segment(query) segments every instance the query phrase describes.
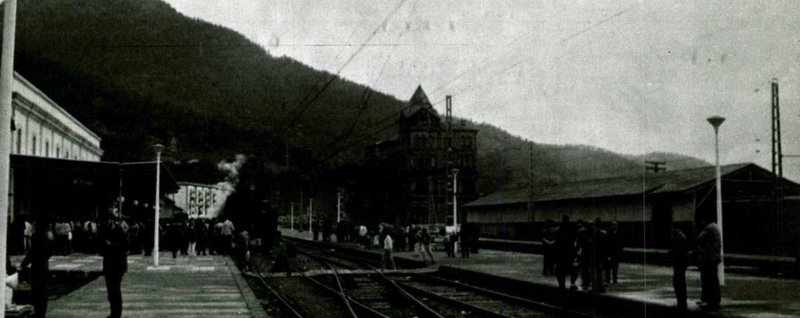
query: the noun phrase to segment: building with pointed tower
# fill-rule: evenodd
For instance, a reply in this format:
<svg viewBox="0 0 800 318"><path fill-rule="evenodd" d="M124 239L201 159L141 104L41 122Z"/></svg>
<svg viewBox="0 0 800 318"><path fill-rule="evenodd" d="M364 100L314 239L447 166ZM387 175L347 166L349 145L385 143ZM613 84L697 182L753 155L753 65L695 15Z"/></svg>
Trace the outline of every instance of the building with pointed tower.
<svg viewBox="0 0 800 318"><path fill-rule="evenodd" d="M440 117L429 100L422 88L418 87L397 120L397 133L393 138L381 141L366 148L367 187L362 188L368 192L362 205L365 211L362 219L369 223L388 222L400 225L421 224L452 224L453 172L457 168L457 205L460 206L477 198L476 183L478 175L475 167L477 130L466 127L466 122L453 123ZM462 223L464 213L459 212L458 221Z"/></svg>

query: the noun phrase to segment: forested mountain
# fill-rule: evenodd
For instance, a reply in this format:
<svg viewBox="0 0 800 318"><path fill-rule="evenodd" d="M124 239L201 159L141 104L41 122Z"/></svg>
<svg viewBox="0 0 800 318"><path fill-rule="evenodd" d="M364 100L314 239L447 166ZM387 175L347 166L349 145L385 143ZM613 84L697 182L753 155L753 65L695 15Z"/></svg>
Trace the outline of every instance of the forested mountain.
<svg viewBox="0 0 800 318"><path fill-rule="evenodd" d="M146 160L152 158L151 143L161 142L170 146L165 156L172 161L197 159L209 165L241 153L262 158L267 166L280 168L286 165L302 170L331 171L341 166L357 164L362 157L364 146L391 136L395 130L392 126L406 102L325 72L316 70L289 58L270 56L265 50L234 31L184 16L160 0L19 0L15 69L103 138L104 160ZM534 174L537 182L555 182L559 180L602 176L641 169L641 160L586 146L562 146L534 144ZM493 126L466 122L478 129L478 166L482 176L479 188L484 193L526 182L530 151L523 140Z"/></svg>

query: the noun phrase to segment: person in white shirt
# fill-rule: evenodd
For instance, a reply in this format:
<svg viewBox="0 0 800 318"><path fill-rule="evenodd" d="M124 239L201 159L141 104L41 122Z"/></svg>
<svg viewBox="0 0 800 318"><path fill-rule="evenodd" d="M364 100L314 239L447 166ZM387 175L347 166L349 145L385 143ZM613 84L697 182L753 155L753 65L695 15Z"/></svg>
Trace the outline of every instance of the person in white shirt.
<svg viewBox="0 0 800 318"><path fill-rule="evenodd" d="M381 225L381 234L384 238L382 243L383 251L384 251L382 261L382 268L384 271L387 267L387 264L390 264L392 270L395 270L396 268L393 258L392 252L393 252L394 239L393 239L391 234L388 230L386 226Z"/></svg>

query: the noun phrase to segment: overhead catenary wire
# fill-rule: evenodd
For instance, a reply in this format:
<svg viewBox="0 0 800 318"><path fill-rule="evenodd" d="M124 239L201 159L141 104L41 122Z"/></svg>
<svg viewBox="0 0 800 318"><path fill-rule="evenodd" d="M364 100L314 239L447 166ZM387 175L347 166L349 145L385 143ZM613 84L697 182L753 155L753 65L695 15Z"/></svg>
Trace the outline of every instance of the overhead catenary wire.
<svg viewBox="0 0 800 318"><path fill-rule="evenodd" d="M294 115L290 116L285 127L293 127L297 122L310 107L332 84L335 80L339 78L339 74L353 61L358 54L362 52L365 47L364 45L370 42L381 29L384 24L388 22L395 13L402 7L406 0L401 0L398 4L382 21L370 34L368 37L348 59L338 69L335 73L331 75L321 88L313 96L310 101L307 102L299 108L299 110Z"/></svg>
<svg viewBox="0 0 800 318"><path fill-rule="evenodd" d="M559 41L564 43L585 33L592 29L597 27L628 12L636 7L637 3L618 12L587 27L568 35ZM484 68L490 65L490 58L489 57L461 72L452 79L436 87L431 93L436 92L445 87L451 84L467 74ZM377 131L337 149L323 161L328 161L350 147L357 145L366 139L373 137L394 125L394 122L391 125L382 127ZM395 117L411 106L409 105L378 120L371 125L363 128L366 131L393 117ZM523 63L523 61L516 61L492 74L492 76L504 73ZM491 61L497 61L514 52L516 45L508 45L509 49L504 52L501 56ZM515 44L525 37L525 32L511 41L511 44ZM453 96L463 93L466 89L463 89L455 94L450 94ZM431 104L436 105L443 101L443 99ZM353 128L347 138L356 130Z"/></svg>
<svg viewBox="0 0 800 318"><path fill-rule="evenodd" d="M362 95L362 105L359 109L353 123L345 134L335 137L324 149L337 149L333 146L337 143L344 143L350 138L355 131L364 112L368 109L372 94L372 90L369 86L365 86ZM392 56L390 51L386 56L382 66L374 80L372 86L374 86L381 78L387 67L388 63ZM401 29L394 41L397 42L406 34L405 29ZM410 15L415 12L418 2L417 0L412 7Z"/></svg>

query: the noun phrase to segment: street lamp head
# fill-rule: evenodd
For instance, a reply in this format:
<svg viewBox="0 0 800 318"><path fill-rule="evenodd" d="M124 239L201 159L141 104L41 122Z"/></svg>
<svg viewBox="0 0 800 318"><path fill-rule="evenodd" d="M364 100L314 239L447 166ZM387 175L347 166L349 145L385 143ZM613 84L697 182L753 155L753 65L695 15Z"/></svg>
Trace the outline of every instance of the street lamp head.
<svg viewBox="0 0 800 318"><path fill-rule="evenodd" d="M459 170L460 169L454 168L450 171L454 174L458 174Z"/></svg>
<svg viewBox="0 0 800 318"><path fill-rule="evenodd" d="M153 148L156 153L160 153L167 148L163 145L159 143L158 143L154 145L153 144Z"/></svg>
<svg viewBox="0 0 800 318"><path fill-rule="evenodd" d="M707 117L707 121L716 129L724 122L725 118L720 116L713 116L708 118Z"/></svg>

